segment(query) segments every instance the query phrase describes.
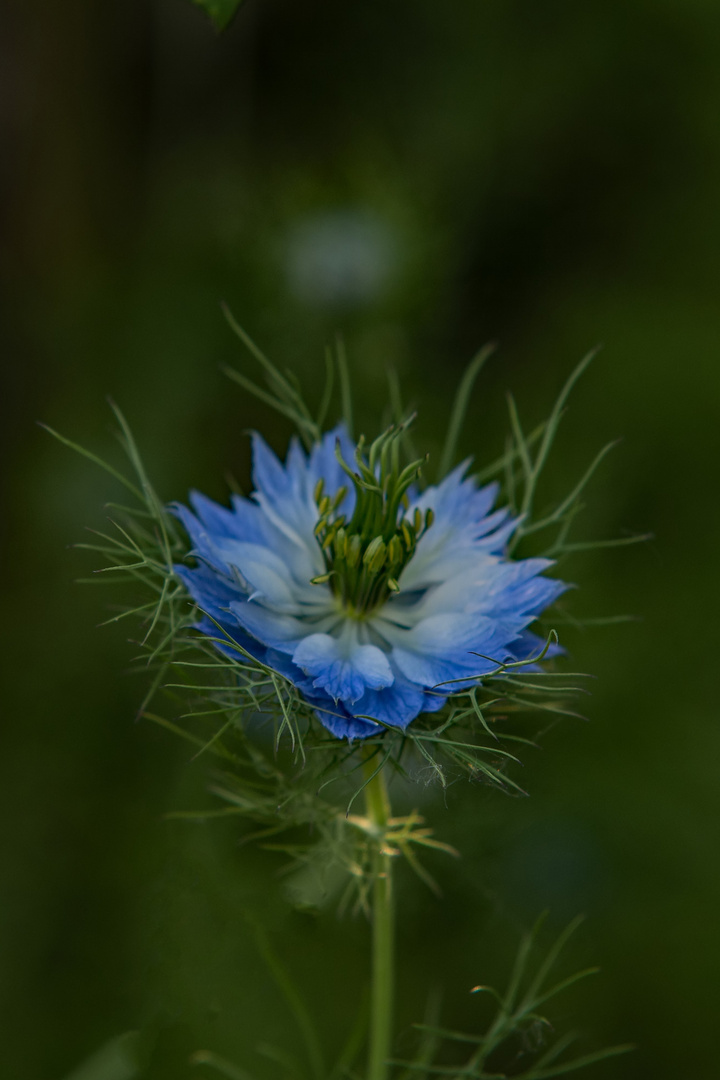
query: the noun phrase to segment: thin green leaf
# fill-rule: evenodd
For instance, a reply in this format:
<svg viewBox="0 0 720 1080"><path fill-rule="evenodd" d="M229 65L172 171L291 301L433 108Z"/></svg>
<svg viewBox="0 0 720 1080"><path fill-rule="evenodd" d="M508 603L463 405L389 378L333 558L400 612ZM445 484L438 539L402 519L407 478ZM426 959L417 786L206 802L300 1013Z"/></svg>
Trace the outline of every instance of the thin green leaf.
<svg viewBox="0 0 720 1080"><path fill-rule="evenodd" d="M554 406L547 423L537 456L534 462L521 507L521 515L528 517L531 513L537 482L544 467L558 428L567 399L576 383L597 354L599 350L595 348L584 357L571 374L564 386Z"/></svg>
<svg viewBox="0 0 720 1080"><path fill-rule="evenodd" d="M336 340L336 355L340 385L341 394L342 414L349 438L353 440L353 410L351 386L345 346L342 337L338 336Z"/></svg>
<svg viewBox="0 0 720 1080"><path fill-rule="evenodd" d="M523 1008L533 1009L539 992L544 982L568 940L584 920L584 915L577 915L559 935L538 970L527 991L524 1000Z"/></svg>
<svg viewBox="0 0 720 1080"><path fill-rule="evenodd" d="M316 423L319 432L323 431L332 396L334 381L334 363L331 351L328 347L325 354L326 376L323 394L318 411Z"/></svg>
<svg viewBox="0 0 720 1080"><path fill-rule="evenodd" d="M627 537L614 538L610 539L594 541L576 542L566 544L560 549L563 554L569 554L574 552L585 551L607 548L621 547L639 543L646 542L653 539L653 534L647 533L645 534L638 534ZM550 551L556 551L557 549L551 547Z"/></svg>
<svg viewBox="0 0 720 1080"><path fill-rule="evenodd" d="M513 395L508 393L508 405L512 431L517 452L521 464L524 481L527 484L530 480L532 472L532 464L530 456L530 450L522 429L516 404Z"/></svg>
<svg viewBox="0 0 720 1080"><path fill-rule="evenodd" d="M88 450L66 438L44 423L39 423L39 425L62 444L72 449L77 453L91 461L116 479L141 502L143 502L143 496L141 491L116 469Z"/></svg>
<svg viewBox="0 0 720 1080"><path fill-rule="evenodd" d="M471 393L478 374L486 361L496 348L496 343L489 343L484 346L469 363L459 384L454 401L444 445L439 464L438 475L441 480L452 469L457 447Z"/></svg>
<svg viewBox="0 0 720 1080"><path fill-rule="evenodd" d="M622 1044L575 1058L568 1062L560 1064L550 1069L533 1069L527 1076L527 1080L550 1080L554 1077L560 1076L616 1056L627 1053L635 1049L634 1044Z"/></svg>
<svg viewBox="0 0 720 1080"><path fill-rule="evenodd" d="M266 934L259 924L253 922L257 946L286 1001L295 1019L305 1046L311 1068L315 1080L323 1080L325 1073L322 1050L314 1024L301 995L270 944Z"/></svg>

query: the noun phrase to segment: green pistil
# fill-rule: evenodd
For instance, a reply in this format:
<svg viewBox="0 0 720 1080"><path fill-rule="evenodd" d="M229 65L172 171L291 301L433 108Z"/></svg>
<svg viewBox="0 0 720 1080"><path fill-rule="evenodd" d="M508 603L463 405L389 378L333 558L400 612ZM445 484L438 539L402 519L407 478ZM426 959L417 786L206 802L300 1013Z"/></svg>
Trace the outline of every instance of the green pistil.
<svg viewBox="0 0 720 1080"><path fill-rule="evenodd" d="M326 572L313 579L314 584L328 582L345 610L360 619L399 590L398 578L415 552L418 540L432 524L434 516L430 508L423 515L418 508L409 516L408 488L420 477L424 458L400 468L400 438L407 424L390 428L371 444L364 457L364 441L362 437L355 451L355 469L351 469L342 456L339 439L336 443L336 457L355 488L355 507L350 521L339 511L347 495L348 488L342 486L332 498L324 493L324 482L319 480L314 493L319 515L315 533L324 557Z"/></svg>

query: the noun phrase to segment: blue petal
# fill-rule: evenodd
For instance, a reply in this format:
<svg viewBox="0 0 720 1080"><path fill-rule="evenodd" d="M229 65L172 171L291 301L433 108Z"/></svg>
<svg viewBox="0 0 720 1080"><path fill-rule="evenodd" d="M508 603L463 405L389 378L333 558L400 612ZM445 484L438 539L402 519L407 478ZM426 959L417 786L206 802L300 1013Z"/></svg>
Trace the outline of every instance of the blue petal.
<svg viewBox="0 0 720 1080"><path fill-rule="evenodd" d="M317 717L326 728L334 735L339 738L346 738L350 741L357 739L363 739L378 733L380 726L351 716L341 704L336 704L329 698L315 698L307 695L310 704L315 708Z"/></svg>
<svg viewBox="0 0 720 1080"><path fill-rule="evenodd" d="M304 637L293 653L293 661L308 674L315 676L314 686L327 692L335 701L340 700L349 705L361 698L366 689L377 690L392 684L394 677L386 655L377 646L360 644L355 641L348 641L345 637L337 638L320 633Z"/></svg>
<svg viewBox="0 0 720 1080"><path fill-rule="evenodd" d="M268 663L266 657L268 651L260 642L246 634L240 627L228 621L227 617L210 619L204 615L193 628L214 639L215 647L226 656L238 662L244 662L243 654L233 646L238 646L261 663Z"/></svg>
<svg viewBox="0 0 720 1080"><path fill-rule="evenodd" d="M427 707L426 696L421 689L405 679L398 673L392 686L378 690L368 690L355 703L352 708L353 714L373 718L384 724L403 729Z"/></svg>
<svg viewBox="0 0 720 1080"><path fill-rule="evenodd" d="M274 502L280 502L293 494L293 488L297 483L297 476L288 474L282 464L261 436L257 433L252 433L252 478L256 491L266 495Z"/></svg>
<svg viewBox="0 0 720 1080"><path fill-rule="evenodd" d="M262 516L258 508L252 501L236 495L232 496L233 509L229 510L198 492L193 490L189 496L191 504L205 528L217 538L225 536L247 542L262 543L267 541L266 529L263 528Z"/></svg>
<svg viewBox="0 0 720 1080"><path fill-rule="evenodd" d="M291 575L291 570L295 568L266 546L233 540L224 540L219 550L229 567L236 567L249 586L252 597L258 595L269 605L294 613L299 610L299 593Z"/></svg>
<svg viewBox="0 0 720 1080"><path fill-rule="evenodd" d="M193 569L177 564L173 568L174 575L182 581L190 595L197 605L211 614L215 618L227 618L227 610L231 602L237 599L239 595L239 590L231 581L213 572L201 564Z"/></svg>
<svg viewBox="0 0 720 1080"><path fill-rule="evenodd" d="M241 626L249 633L270 647L291 654L300 640L307 635L308 629L299 619L272 611L261 604L244 600L236 600L229 603L229 608Z"/></svg>
<svg viewBox="0 0 720 1080"><path fill-rule="evenodd" d="M267 648L265 658L265 663L291 681L300 691L306 699L313 696L318 697L318 691L314 688L312 677L305 676L301 669L294 664L288 654L275 649Z"/></svg>

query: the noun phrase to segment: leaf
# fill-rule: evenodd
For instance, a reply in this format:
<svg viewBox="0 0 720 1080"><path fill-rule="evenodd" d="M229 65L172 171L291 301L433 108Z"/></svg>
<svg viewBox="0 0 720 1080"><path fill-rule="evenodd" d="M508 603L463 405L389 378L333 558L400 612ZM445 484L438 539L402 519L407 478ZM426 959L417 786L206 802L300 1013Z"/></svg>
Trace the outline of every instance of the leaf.
<svg viewBox="0 0 720 1080"><path fill-rule="evenodd" d="M466 369L457 390L438 470L439 477L443 478L452 468L458 440L461 432L466 411L475 381L486 360L494 352L496 347L494 343L489 343L480 350L469 364Z"/></svg>
<svg viewBox="0 0 720 1080"><path fill-rule="evenodd" d="M194 4L204 10L211 20L218 31L222 31L227 28L235 15L237 10L242 2L242 0L191 0Z"/></svg>
<svg viewBox="0 0 720 1080"><path fill-rule="evenodd" d="M325 1074L322 1051L313 1020L300 993L291 979L287 971L274 951L262 927L253 920L248 919L255 931L257 947L264 960L294 1017L301 1035L315 1080L320 1080Z"/></svg>
<svg viewBox="0 0 720 1080"><path fill-rule="evenodd" d="M634 1044L623 1044L578 1057L568 1062L564 1062L549 1069L532 1070L527 1074L528 1080L545 1080L569 1073L588 1066L635 1050Z"/></svg>

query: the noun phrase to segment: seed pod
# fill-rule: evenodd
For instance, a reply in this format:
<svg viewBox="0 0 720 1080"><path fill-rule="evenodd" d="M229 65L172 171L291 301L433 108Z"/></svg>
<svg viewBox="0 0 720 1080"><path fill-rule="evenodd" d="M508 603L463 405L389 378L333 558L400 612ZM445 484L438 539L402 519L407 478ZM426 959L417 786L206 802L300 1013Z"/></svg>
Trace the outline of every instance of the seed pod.
<svg viewBox="0 0 720 1080"><path fill-rule="evenodd" d="M321 476L317 482L314 489L314 500L317 505L322 497L324 488L324 480Z"/></svg>
<svg viewBox="0 0 720 1080"><path fill-rule="evenodd" d="M425 532L429 529L433 523L435 519L435 515L432 508L427 508L425 516Z"/></svg>

